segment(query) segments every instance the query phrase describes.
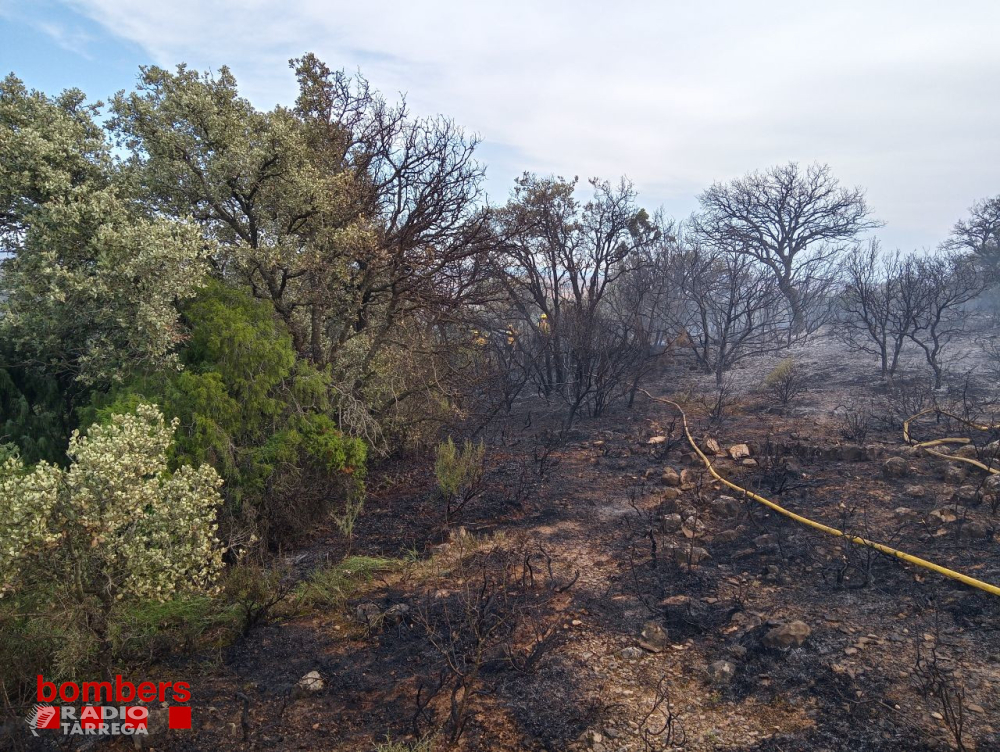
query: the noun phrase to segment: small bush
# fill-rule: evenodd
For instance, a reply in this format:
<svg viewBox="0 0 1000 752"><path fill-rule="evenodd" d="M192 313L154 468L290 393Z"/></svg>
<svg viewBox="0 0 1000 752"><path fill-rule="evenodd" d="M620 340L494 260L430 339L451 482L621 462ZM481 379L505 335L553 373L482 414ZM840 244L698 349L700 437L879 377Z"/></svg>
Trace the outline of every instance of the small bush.
<svg viewBox="0 0 1000 752"><path fill-rule="evenodd" d="M445 500L446 507L445 524L450 525L454 519L468 503L481 492L485 466L485 443L474 444L467 439L460 451L450 436L446 441L438 445L436 452L435 473L440 491Z"/></svg>
<svg viewBox="0 0 1000 752"><path fill-rule="evenodd" d="M395 568L398 564L396 560L362 556L351 556L336 564L316 570L296 588L296 597L299 604L308 608L338 608L351 598L360 585L371 581L375 574Z"/></svg>
<svg viewBox="0 0 1000 752"><path fill-rule="evenodd" d="M874 415L871 403L852 402L846 405L838 406L835 412L839 421L839 433L845 439L857 444L864 444L873 426Z"/></svg>
<svg viewBox="0 0 1000 752"><path fill-rule="evenodd" d="M791 403L804 392L806 384L805 376L801 369L792 358L785 358L768 374L764 381L765 393L777 404L783 407Z"/></svg>

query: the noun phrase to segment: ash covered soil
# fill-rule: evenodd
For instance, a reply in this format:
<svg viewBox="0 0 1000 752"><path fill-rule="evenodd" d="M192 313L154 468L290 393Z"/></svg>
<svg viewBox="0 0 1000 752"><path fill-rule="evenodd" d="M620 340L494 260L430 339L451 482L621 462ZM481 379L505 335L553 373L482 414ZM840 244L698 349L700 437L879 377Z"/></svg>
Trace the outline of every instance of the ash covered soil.
<svg viewBox="0 0 1000 752"><path fill-rule="evenodd" d="M444 529L429 455L391 461L375 471L352 553L403 560L358 585L342 604L281 613L217 655L199 655L161 669L192 684L195 729L151 736L147 745L160 749L372 750L388 739L410 743L437 729L436 748L479 750L933 750L956 748L956 728L966 749L1000 750L1000 598L794 523L723 487L706 474L686 443L672 408L639 396L634 407L582 420L558 440L539 405L522 411L489 434L487 487L449 531ZM791 353L809 377L808 389L790 406L776 409L758 389L776 358L751 361L733 373L731 401L718 421L708 420L714 381L676 360L645 384L649 392L681 401L698 440L715 439L721 450L713 462L726 477L812 519L893 546L989 582L1000 583L996 504L983 474L903 445L898 420L933 400L989 417L991 388L970 344L955 361L948 391L929 392L919 361L907 358L895 386L882 385L872 362L823 337ZM330 530L318 530L309 544L285 557L302 574L345 555L343 542ZM968 434L982 457L994 435L930 417L914 427L917 440ZM322 683L308 690L297 683L314 670ZM729 448L742 443L750 456L731 459ZM485 658L477 665L470 644L481 644ZM847 413L867 422L851 433Z"/></svg>

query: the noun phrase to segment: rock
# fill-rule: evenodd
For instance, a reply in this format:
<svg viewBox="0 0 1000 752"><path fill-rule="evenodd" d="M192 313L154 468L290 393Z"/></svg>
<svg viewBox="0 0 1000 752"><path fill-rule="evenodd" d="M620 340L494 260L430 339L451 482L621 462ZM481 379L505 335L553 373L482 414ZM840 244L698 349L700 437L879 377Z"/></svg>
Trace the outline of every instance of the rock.
<svg viewBox="0 0 1000 752"><path fill-rule="evenodd" d="M868 452L866 448L858 445L845 445L838 448L841 461L852 462L860 462L868 459Z"/></svg>
<svg viewBox="0 0 1000 752"><path fill-rule="evenodd" d="M750 449L745 443L732 445L728 449L729 456L734 460L741 460L750 457Z"/></svg>
<svg viewBox="0 0 1000 752"><path fill-rule="evenodd" d="M750 612L740 611L733 614L730 620L731 624L735 626L740 630L748 630L757 628L763 623L761 617L757 614Z"/></svg>
<svg viewBox="0 0 1000 752"><path fill-rule="evenodd" d="M383 616L386 622L393 625L397 625L408 620L411 612L410 606L404 603L397 603L386 610Z"/></svg>
<svg viewBox="0 0 1000 752"><path fill-rule="evenodd" d="M968 521L961 525L959 532L960 537L981 540L990 538L992 534L992 530L985 522L975 520Z"/></svg>
<svg viewBox="0 0 1000 752"><path fill-rule="evenodd" d="M766 567L764 575L765 579L770 582L777 582L781 579L780 569L777 565L771 564Z"/></svg>
<svg viewBox="0 0 1000 752"><path fill-rule="evenodd" d="M784 649L801 646L811 633L811 628L801 620L796 620L773 628L766 633L763 638L763 644L767 647L777 649Z"/></svg>
<svg viewBox="0 0 1000 752"><path fill-rule="evenodd" d="M735 529L725 530L720 532L713 537L713 542L720 544L729 544L735 542L740 536L742 532L742 528L733 528Z"/></svg>
<svg viewBox="0 0 1000 752"><path fill-rule="evenodd" d="M777 547L777 538L772 534L763 534L755 537L753 540L754 545L758 548L763 549L768 549L773 547Z"/></svg>
<svg viewBox="0 0 1000 752"><path fill-rule="evenodd" d="M971 444L964 444L954 451L954 456L969 459L977 459L978 453L975 445Z"/></svg>
<svg viewBox="0 0 1000 752"><path fill-rule="evenodd" d="M645 655L644 651L637 647L633 646L629 646L622 649L618 654L622 659L629 660L636 660L641 659Z"/></svg>
<svg viewBox="0 0 1000 752"><path fill-rule="evenodd" d="M704 439L701 447L704 453L710 456L716 456L723 453L721 447L718 441L713 438L708 437Z"/></svg>
<svg viewBox="0 0 1000 752"><path fill-rule="evenodd" d="M690 469L683 469L680 474L679 478L681 486L686 486L692 484L694 484L697 479L697 472Z"/></svg>
<svg viewBox="0 0 1000 752"><path fill-rule="evenodd" d="M659 605L664 609L665 618L670 621L682 620L689 616L692 610L692 599L689 595L679 594L678 595L670 596L662 600ZM697 602L700 607L701 602Z"/></svg>
<svg viewBox="0 0 1000 752"><path fill-rule="evenodd" d="M356 607L354 612L355 620L359 623L367 625L365 626L373 627L377 625L380 619L382 613L380 607L376 604L372 602L363 602Z"/></svg>
<svg viewBox="0 0 1000 752"><path fill-rule="evenodd" d="M979 502L979 496L978 487L971 485L962 485L954 493L952 497L952 501L959 501L972 504Z"/></svg>
<svg viewBox="0 0 1000 752"><path fill-rule="evenodd" d="M685 517L681 530L686 538L700 537L705 534L707 528L704 522L696 514L692 514Z"/></svg>
<svg viewBox="0 0 1000 752"><path fill-rule="evenodd" d="M672 468L666 468L661 477L661 482L665 485L675 487L679 486L681 483L680 475Z"/></svg>
<svg viewBox="0 0 1000 752"><path fill-rule="evenodd" d="M681 494L680 489L673 487L669 487L662 490L661 497L664 501L673 501L679 498Z"/></svg>
<svg viewBox="0 0 1000 752"><path fill-rule="evenodd" d="M666 443L668 437L660 435L662 436L655 436L651 437L646 441L647 445L660 445Z"/></svg>
<svg viewBox="0 0 1000 752"><path fill-rule="evenodd" d="M920 519L920 514L909 507L902 506L894 509L893 514L902 521L907 522L918 522Z"/></svg>
<svg viewBox="0 0 1000 752"><path fill-rule="evenodd" d="M955 522L956 520L965 516L966 511L965 507L957 504L948 504L931 511L928 516L934 522L946 524L947 523Z"/></svg>
<svg viewBox="0 0 1000 752"><path fill-rule="evenodd" d="M904 494L913 498L922 498L926 495L926 491L924 487L916 484L912 484L904 487Z"/></svg>
<svg viewBox="0 0 1000 752"><path fill-rule="evenodd" d="M309 694L321 691L325 687L324 682L319 672L315 670L309 672L299 679L296 685L296 689L303 694Z"/></svg>
<svg viewBox="0 0 1000 752"><path fill-rule="evenodd" d="M756 459L750 458L745 458L740 463L741 466L749 468L753 468L758 467L758 463Z"/></svg>
<svg viewBox="0 0 1000 752"><path fill-rule="evenodd" d="M645 650L652 653L659 653L666 649L668 642L668 636L666 630L656 622L652 621L646 621L640 633L639 646Z"/></svg>
<svg viewBox="0 0 1000 752"><path fill-rule="evenodd" d="M734 664L725 660L719 660L710 664L708 671L709 676L713 684L720 686L728 685L731 682L735 675L736 668Z"/></svg>
<svg viewBox="0 0 1000 752"><path fill-rule="evenodd" d="M909 467L905 459L901 457L891 457L884 462L882 466L882 471L885 476L892 478L900 478L909 474Z"/></svg>
<svg viewBox="0 0 1000 752"><path fill-rule="evenodd" d="M706 559L710 558L710 554L705 548L698 547L681 546L673 549L673 558L676 563L683 566L689 564L696 565Z"/></svg>
<svg viewBox="0 0 1000 752"><path fill-rule="evenodd" d="M948 463L943 470L943 478L947 483L957 485L963 483L967 476L968 472L965 466L957 463Z"/></svg>
<svg viewBox="0 0 1000 752"><path fill-rule="evenodd" d="M663 533L670 534L678 532L681 528L683 524L682 518L678 513L663 515L660 520L660 528Z"/></svg>

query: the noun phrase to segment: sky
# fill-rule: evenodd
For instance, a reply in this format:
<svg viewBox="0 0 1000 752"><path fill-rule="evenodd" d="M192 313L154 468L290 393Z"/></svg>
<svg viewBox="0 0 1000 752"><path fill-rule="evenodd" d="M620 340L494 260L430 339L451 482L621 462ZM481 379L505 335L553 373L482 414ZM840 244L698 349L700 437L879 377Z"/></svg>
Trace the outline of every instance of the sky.
<svg viewBox="0 0 1000 752"><path fill-rule="evenodd" d="M643 205L682 219L697 207L697 195L711 184L787 161L828 163L843 184L863 186L877 217L886 224L877 233L884 246L906 250L934 248L976 199L1000 194L1000 4L994 0L873 0L812 3L778 0L629 1L551 0L422 0L369 2L237 0L171 0L157 3L122 0L0 0L0 76L12 71L30 87L53 93L76 86L96 100L133 86L140 64L171 67L181 62L202 70L230 66L244 94L261 109L294 102L295 82L287 60L310 50L332 67L361 72L390 99L404 94L415 115L446 115L483 140L478 156L487 164L489 200L502 203L520 172L633 180Z"/></svg>

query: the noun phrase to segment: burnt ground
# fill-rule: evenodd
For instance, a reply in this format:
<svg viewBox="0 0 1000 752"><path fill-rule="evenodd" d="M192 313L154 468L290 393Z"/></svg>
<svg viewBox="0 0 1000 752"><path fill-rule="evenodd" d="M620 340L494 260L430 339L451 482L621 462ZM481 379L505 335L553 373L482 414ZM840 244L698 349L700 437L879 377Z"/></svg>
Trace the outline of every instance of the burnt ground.
<svg viewBox="0 0 1000 752"><path fill-rule="evenodd" d="M921 750L954 749L957 714L965 749L1000 750L1000 599L794 523L750 501L717 502L727 491L701 471L668 406L640 398L633 409L581 421L557 442L542 431L544 417L520 414L491 435L487 486L449 535L443 529L429 456L390 461L375 473L353 552L406 559L367 582L338 607L286 610L227 649L158 667L161 674L191 681L195 730L150 737L154 749L371 750L388 739L407 742L438 728L437 749L448 749L450 699L468 703L457 748L473 750ZM753 363L735 374L740 386L721 420L710 425L699 399L713 385L680 363L648 382L651 393L682 399L697 437L713 437L724 447L747 443L752 463L715 459L724 475L808 517L884 542L984 580L1000 584L996 513L979 476L903 446L895 416L912 403L917 386L891 394L874 379L871 364L854 362L828 342L799 353L812 384L794 405L778 410L756 391L768 362ZM303 571L343 556L344 544L332 530L318 530L310 543L287 557ZM473 673L463 629L482 632L486 657L467 689L452 694L446 655ZM843 405L870 406L868 433L861 444L844 439ZM796 620L810 628L801 646L777 647L764 635ZM914 428L919 438L968 434L967 429L930 420ZM409 607L399 619L365 619L365 605ZM324 687L313 694L295 690L299 678L319 671ZM970 396L968 382L957 379L952 392L935 395L943 403ZM444 678L446 685L419 714L416 707ZM883 466L891 456L906 463L890 478ZM996 436L973 436L981 446Z"/></svg>

